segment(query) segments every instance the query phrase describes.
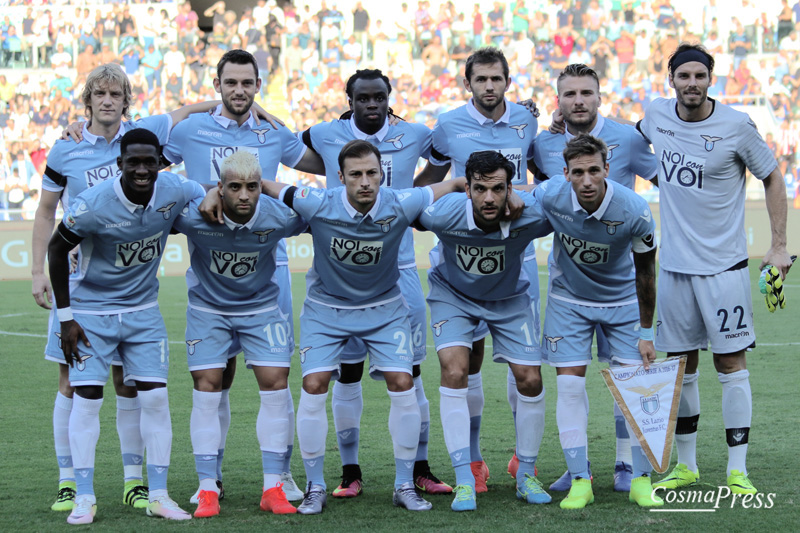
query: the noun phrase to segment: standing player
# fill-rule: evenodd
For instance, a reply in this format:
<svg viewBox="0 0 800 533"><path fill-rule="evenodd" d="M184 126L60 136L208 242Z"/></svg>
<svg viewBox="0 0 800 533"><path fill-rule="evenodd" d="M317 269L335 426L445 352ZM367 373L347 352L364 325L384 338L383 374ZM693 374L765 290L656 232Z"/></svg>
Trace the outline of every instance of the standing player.
<svg viewBox="0 0 800 533"><path fill-rule="evenodd" d="M650 148L633 127L608 120L597 113L600 102L599 81L594 70L582 64L570 64L562 71L557 80L558 98L558 108L566 126L565 134L556 134L546 131L537 136L534 152L534 159L538 170L537 181L563 176L564 163L563 150L567 143L581 133L589 133L605 142L608 151L607 160L609 167L608 179L633 190L637 175L650 179L657 174L657 162ZM616 433L616 459L614 471L614 491L629 492L632 473L630 440L624 417L615 402L614 413ZM596 330L598 342L598 361L611 363L608 340L599 326ZM571 486L571 477L568 471L549 487L551 491L568 491Z"/></svg>
<svg viewBox="0 0 800 533"><path fill-rule="evenodd" d="M675 89L676 99L655 99L637 128L652 144L660 164L658 175L662 218L659 287L657 349L672 355L688 355L676 429L678 464L656 487L677 488L694 484L700 479L696 459L696 433L700 410L698 383L698 350L711 345L713 360L722 388L722 411L728 447L727 483L734 494L751 494L758 491L748 479L746 456L752 412L752 397L744 351L755 341L744 219L746 169L763 182L773 241L760 266L775 265L784 279L792 263L786 249L786 223L787 205L784 182L772 153L747 115L707 97L715 59L700 45L681 44L668 61L669 83Z"/></svg>
<svg viewBox="0 0 800 533"><path fill-rule="evenodd" d="M476 510L476 482L469 436L468 374L473 332L481 320L485 321L494 339L494 361L508 363L516 379L518 408L516 422L516 441L520 464L517 479L517 497L530 503L541 504L552 501L535 476L535 463L544 430L545 401L540 371L540 353L535 332L535 305L528 293L529 282L521 269L525 250L533 239L548 234L551 230L538 202L527 194L521 217L512 222L501 221L516 170L516 165L497 151L474 152L466 163L467 194L451 194L426 210L419 220L419 226L434 232L439 239L438 261L429 272L431 322L441 369L440 408L445 440L456 475L456 495L451 507L455 511Z"/></svg>
<svg viewBox="0 0 800 533"><path fill-rule="evenodd" d="M260 402L256 431L261 449L264 475L261 509L278 514L296 513L295 508L287 501L280 482L288 446L290 396L288 386L290 359L294 349L294 340L289 322L292 317L283 313L278 304L279 289L273 278L276 267L275 252L282 238L301 233L307 225L295 212L273 199L260 196L262 170L256 156L241 149L221 162L219 187L209 193L221 196L224 225L207 223L198 210L199 201L189 205L175 223L174 228L188 237L192 268L186 273L189 290L186 336L188 366L194 381L191 435L200 488L195 518L219 515L219 489L217 485L217 453L220 448L221 432L218 413L222 394L223 371L226 367L231 346L237 338L245 353L246 364L253 369L259 386Z"/></svg>
<svg viewBox="0 0 800 533"><path fill-rule="evenodd" d="M174 174L162 173L159 179L160 144L155 134L143 129L132 129L120 141L120 157L116 160L121 175L80 193L68 210L49 244L50 274L57 305L63 355L70 367L70 383L76 390L69 422L69 435L76 480L75 506L67 520L71 525L92 523L96 510L93 479L96 446L99 435L99 413L103 400L103 386L107 380L113 356L117 353L122 359L125 381L135 383L141 405L141 432L147 453L149 492L148 515L180 520L191 518L168 496L166 483L170 460L172 433L166 385L169 365L166 329L158 308L158 266L171 226L183 207L191 200L203 195L203 188ZM79 278L69 281L69 251L83 242Z"/></svg>
<svg viewBox="0 0 800 533"><path fill-rule="evenodd" d="M428 510L432 505L417 494L413 480L413 466L416 455L421 422L412 375L413 358L408 310L399 288L398 254L407 228L435 198L464 186L459 180L430 188L414 188L398 191L380 186L382 175L380 151L368 141L356 140L344 145L339 157L340 179L344 187L326 190L286 188L276 183L264 183L265 190L273 197L280 198L307 220L312 231L314 246L314 263L307 277L308 287L302 314L300 350L303 375L303 389L297 416L298 434L309 486L298 512L305 514L320 514L327 503L326 487L323 475L327 420L325 406L330 379L337 377L342 349L351 337L361 338L370 354L370 375L386 381L390 398L389 427L394 447L396 470L393 499L395 505L414 511Z"/></svg>
<svg viewBox="0 0 800 533"><path fill-rule="evenodd" d="M599 324L609 340L610 356L618 363L634 364L643 361L646 369L655 358L652 321L655 304L655 225L646 201L629 189L606 179L609 167L605 142L588 134L581 134L568 142L563 152L566 180L555 178L540 185L534 192L554 230L553 251L550 263L550 278L542 341L542 358L557 369L557 422L561 441L572 482L569 494L560 504L565 509L581 509L594 501L586 454L588 413L586 404L585 375L591 359L592 335ZM630 499L643 506L663 505L663 501L653 496L649 475L652 468L637 441L632 444L633 479L630 490Z"/></svg>
<svg viewBox="0 0 800 533"><path fill-rule="evenodd" d="M72 206L73 199L81 192L119 174L117 163L120 139L126 132L136 128L145 128L155 133L160 143L166 144L171 127L193 112L207 111L203 103L184 107L169 114L149 117L136 122L122 121L130 118L131 84L119 65L107 64L95 68L88 76L81 97L89 121L78 125L82 134L76 144L67 139L57 141L49 154L43 180L43 190L35 217L32 241L32 260L33 297L42 308L50 309L51 289L44 267L48 242L55 226L55 213L60 199L65 210ZM124 386L120 359L115 358L112 369L113 382L117 393L117 426L123 460L125 483L122 502L140 509L147 505L147 489L142 480L142 467L144 447L139 426L140 406L135 387ZM55 448L60 470L59 493L52 510L69 511L74 506L75 480L69 443L68 426L74 390L69 384L68 367L64 362L55 314L51 313L45 358L60 363L59 388L53 414Z"/></svg>
<svg viewBox="0 0 800 533"><path fill-rule="evenodd" d="M346 91L352 113L350 118L317 124L301 134L304 143L321 155L325 164L327 184L330 188L342 185L338 177L338 157L344 144L355 139L366 140L380 149L383 175L380 186L398 189L411 188L418 159L430 157L431 131L424 125L401 121L393 126L388 121L388 103L391 86L389 79L378 70L358 70L347 82ZM343 352L339 379L334 384L332 394L332 411L342 463L342 482L331 494L335 497L354 497L361 493L363 481L358 459L360 423L363 406L361 380L367 349L359 339L353 338L347 344ZM452 492L452 488L432 474L427 459L430 416L429 402L425 395L419 366L426 356L426 307L416 266L412 229L408 228L402 241L399 256L400 280L401 291L410 309L411 335L414 364L412 370L417 400L421 414L421 428L413 478L418 489L431 494Z"/></svg>
<svg viewBox="0 0 800 533"><path fill-rule="evenodd" d="M222 160L233 153L242 150L254 154L262 167L262 179L275 181L279 162L306 172L323 173L322 164L317 154L309 150L285 127L270 128L266 124L256 125L252 108L255 94L260 90L261 80L258 75L258 65L251 53L236 48L225 53L217 64L217 76L214 80L215 88L223 101L212 114L195 115L174 128L164 152L166 160L173 164L185 162L187 178L208 186L216 186L220 179L220 168ZM223 379L219 415L221 431L220 447L217 453L217 480L221 491L221 468L230 420L229 390L232 384L235 370L235 355L239 351L237 346L232 349L230 364ZM292 317L291 287L285 243L281 242L277 250L276 283L280 289L279 300L282 313ZM290 462L294 439L294 409L291 400L287 407L292 426L286 435L289 441L282 479L285 493L290 501L302 500L302 493L297 487L290 473ZM200 388L200 392L214 392ZM195 502L199 491L191 499Z"/></svg>
<svg viewBox="0 0 800 533"><path fill-rule="evenodd" d="M452 177L464 177L467 158L475 151L495 150L503 154L514 166L514 184L527 183L526 169L530 160L532 166L534 139L538 130L538 124L534 115L521 105L509 102L504 96L510 84L508 63L502 52L495 48L478 49L466 61L464 87L474 95L464 106L440 115L433 132L431 157L425 168L415 180L416 186L442 181L450 168ZM479 437L484 400L480 370L483 357L483 338L488 334L484 324L476 332L476 340L470 358L468 397L470 420L470 448L476 489L478 493L487 491L486 480L489 476L488 468L482 458ZM533 242L525 252L524 272L529 278L529 293L534 302L535 315L532 334L537 338L539 334L539 303L538 270Z"/></svg>

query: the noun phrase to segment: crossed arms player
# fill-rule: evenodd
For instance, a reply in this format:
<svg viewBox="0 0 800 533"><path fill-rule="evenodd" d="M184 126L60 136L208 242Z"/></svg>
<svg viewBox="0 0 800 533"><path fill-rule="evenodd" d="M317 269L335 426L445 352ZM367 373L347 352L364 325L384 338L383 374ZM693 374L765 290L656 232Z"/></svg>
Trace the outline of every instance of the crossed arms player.
<svg viewBox="0 0 800 533"><path fill-rule="evenodd" d="M455 498L450 507L455 511L476 510L476 479L469 432L471 417L468 396L468 379L473 333L479 322L484 320L493 337L495 361L508 363L515 378L518 410L516 416L516 442L519 465L517 475L517 497L533 504L549 503L550 499L535 476L535 463L544 430L545 401L540 371L540 352L536 326L536 311L528 290L530 282L522 266L525 250L534 238L541 237L553 231L537 199L525 193L522 215L512 222L502 221L516 169L514 164L498 151L482 151L471 154L466 163L467 193L449 195L425 210L418 222L418 227L433 231L441 241L428 277L430 292L427 299L430 306L433 335L441 367L440 409L445 441L456 476Z"/></svg>
<svg viewBox="0 0 800 533"><path fill-rule="evenodd" d="M204 196L200 186L168 172L159 176L160 144L156 135L144 129L133 129L122 136L117 164L121 176L103 182L79 195L66 213L49 245L50 275L58 309L63 355L69 366L70 383L76 390L69 423L69 436L76 476L75 504L67 520L71 525L92 523L96 510L93 479L96 446L99 435L99 413L103 400L103 386L107 380L114 353L121 356L125 382L135 383L141 404L141 432L146 450L149 491L148 515L180 520L191 518L168 496L166 483L170 460L172 433L166 384L169 366L169 349L166 329L158 307L158 265L173 221L189 201ZM79 244L83 246L80 269L81 277L70 282L68 253Z"/></svg>
<svg viewBox="0 0 800 533"><path fill-rule="evenodd" d="M337 377L342 349L351 337L361 338L370 354L370 375L386 380L390 398L389 427L393 442L396 471L393 500L395 505L415 511L429 510L432 506L416 493L413 478L421 421L412 375L413 358L408 310L397 284L399 278L398 257L401 242L409 225L437 198L464 185L462 179L429 187L395 190L379 186L382 176L380 151L368 141L356 140L344 145L338 160L343 187L325 190L291 187L264 181L264 189L269 195L280 199L306 219L312 231L314 248L314 263L307 276L307 294L301 317L300 357L303 374L303 388L297 416L297 432L309 487L298 511L302 514L320 514L327 503L326 486L323 475L326 436L328 427L325 406L330 379Z"/></svg>

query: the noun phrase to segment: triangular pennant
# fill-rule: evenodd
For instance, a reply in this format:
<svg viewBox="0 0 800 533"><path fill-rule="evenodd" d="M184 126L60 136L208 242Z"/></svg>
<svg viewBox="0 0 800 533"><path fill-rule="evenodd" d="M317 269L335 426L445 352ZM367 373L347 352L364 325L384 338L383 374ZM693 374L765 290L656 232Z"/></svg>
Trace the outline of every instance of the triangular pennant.
<svg viewBox="0 0 800 533"><path fill-rule="evenodd" d="M653 468L659 473L667 472L669 465L686 361L686 356L678 358L669 358L661 362L651 364L649 370L645 371L642 365L615 367L601 370L602 374L610 391L641 445Z"/></svg>

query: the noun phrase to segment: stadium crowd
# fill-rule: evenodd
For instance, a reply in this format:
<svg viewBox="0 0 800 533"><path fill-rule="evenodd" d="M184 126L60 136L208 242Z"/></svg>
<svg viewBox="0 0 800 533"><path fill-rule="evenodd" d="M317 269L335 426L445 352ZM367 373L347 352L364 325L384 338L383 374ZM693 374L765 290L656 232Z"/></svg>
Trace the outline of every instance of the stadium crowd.
<svg viewBox="0 0 800 533"><path fill-rule="evenodd" d="M343 82L359 67L372 66L383 70L393 83L391 107L397 116L432 127L440 114L463 104L467 94L462 83L464 60L476 47L488 44L500 47L509 60L513 82L507 94L512 101L533 98L547 123L556 105L554 76L569 63L587 63L601 76L601 114L637 121L653 98L670 95L665 74L667 54L682 41L702 42L717 58L717 75L708 95L728 104L760 104L766 111L766 139L778 157L790 197L800 209L800 178L797 174L797 143L800 120L800 1L739 2L723 6L715 0L704 0L701 20L689 24L674 0L536 0L488 3L421 1L386 7L381 16L361 2L280 2L260 0L236 13L219 0L202 14L211 19L211 32L199 29L200 18L190 3L107 3L78 6L71 2L10 1L0 24L0 148L0 219L33 218L47 153L68 123L84 118L79 96L88 73L100 63L119 62L131 79L134 92L133 118L163 113L186 104L216 99L213 67L226 50L241 47L256 55L264 82L257 101L297 132L347 111ZM285 168L281 181L323 187L324 179ZM652 201L657 197L641 179L636 189Z"/></svg>

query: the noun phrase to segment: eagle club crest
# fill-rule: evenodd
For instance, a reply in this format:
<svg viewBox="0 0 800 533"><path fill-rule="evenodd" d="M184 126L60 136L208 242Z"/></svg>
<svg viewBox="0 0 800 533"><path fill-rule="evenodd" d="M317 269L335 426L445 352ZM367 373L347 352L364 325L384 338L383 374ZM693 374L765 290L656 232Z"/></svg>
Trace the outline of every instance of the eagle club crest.
<svg viewBox="0 0 800 533"><path fill-rule="evenodd" d="M617 144L610 144L608 145L607 146L607 161L610 161L612 158L613 150L621 145Z"/></svg>
<svg viewBox="0 0 800 533"><path fill-rule="evenodd" d="M195 354L195 345L201 342L203 340L201 339L195 339L191 340L187 340L186 342L187 346L187 352L189 356L191 356Z"/></svg>
<svg viewBox="0 0 800 533"><path fill-rule="evenodd" d="M306 352L310 350L313 347L304 347L299 350L300 361L302 365L303 364L304 364L306 360Z"/></svg>
<svg viewBox="0 0 800 533"><path fill-rule="evenodd" d="M706 151L711 152L714 148L715 142L722 140L724 138L715 136L705 135L700 136L705 142L704 147Z"/></svg>
<svg viewBox="0 0 800 533"><path fill-rule="evenodd" d="M62 342L61 333L59 332L55 332L55 334L58 340L58 348L61 349L62 347Z"/></svg>
<svg viewBox="0 0 800 533"><path fill-rule="evenodd" d="M396 219L396 216L390 216L380 220L375 220L375 223L381 226L382 232L387 233L390 231L390 223Z"/></svg>
<svg viewBox="0 0 800 533"><path fill-rule="evenodd" d="M601 220L602 223L606 225L607 233L610 235L615 235L617 226L621 225L625 222L619 221Z"/></svg>
<svg viewBox="0 0 800 533"><path fill-rule="evenodd" d="M255 130L257 129L250 130L257 135L257 140L258 138L259 143L264 144L266 143L266 134L271 130L268 128L263 128L265 129L261 129Z"/></svg>
<svg viewBox="0 0 800 533"><path fill-rule="evenodd" d="M84 371L86 367L86 361L92 357L92 354L88 354L82 355L78 354L80 355L74 356L75 362L75 368L79 371Z"/></svg>
<svg viewBox="0 0 800 533"><path fill-rule="evenodd" d="M166 205L162 207L157 209L157 211L162 213L165 220L169 220L169 219L171 215L171 209L176 205L176 201Z"/></svg>
<svg viewBox="0 0 800 533"><path fill-rule="evenodd" d="M562 340L564 338L562 337L555 337L545 336L545 338L548 342L549 348L553 353L556 353L558 348L557 345L558 341Z"/></svg>
<svg viewBox="0 0 800 533"><path fill-rule="evenodd" d="M395 137L387 139L384 140L385 143L391 143L395 149L399 149L398 150L403 148L402 137L404 136L404 132Z"/></svg>
<svg viewBox="0 0 800 533"><path fill-rule="evenodd" d="M643 412L649 415L655 414L660 409L660 403L658 391L671 383L667 382L662 382L648 387L640 386L630 387L626 389L635 393L640 394L640 404Z"/></svg>
<svg viewBox="0 0 800 533"><path fill-rule="evenodd" d="M524 139L525 138L525 134L524 130L527 126L527 124L518 124L520 125L515 125L509 126L510 128L515 130L517 134L520 139Z"/></svg>
<svg viewBox="0 0 800 533"><path fill-rule="evenodd" d="M442 331L442 327L447 321L448 323L448 319L444 319L446 320L443 320L433 324L433 331L435 336L439 337Z"/></svg>
<svg viewBox="0 0 800 533"><path fill-rule="evenodd" d="M259 243L266 243L268 239L269 234L276 230L274 229L267 229L265 230L253 231L254 234L258 236Z"/></svg>

